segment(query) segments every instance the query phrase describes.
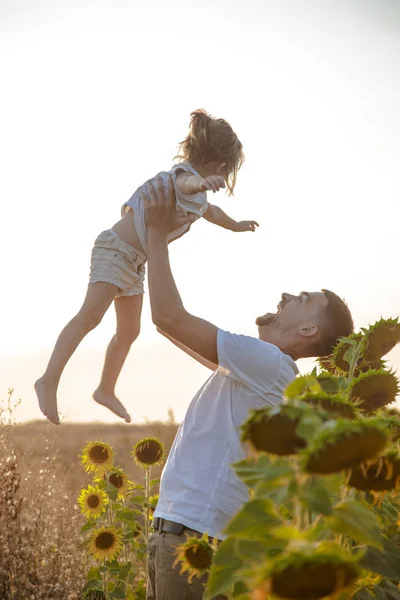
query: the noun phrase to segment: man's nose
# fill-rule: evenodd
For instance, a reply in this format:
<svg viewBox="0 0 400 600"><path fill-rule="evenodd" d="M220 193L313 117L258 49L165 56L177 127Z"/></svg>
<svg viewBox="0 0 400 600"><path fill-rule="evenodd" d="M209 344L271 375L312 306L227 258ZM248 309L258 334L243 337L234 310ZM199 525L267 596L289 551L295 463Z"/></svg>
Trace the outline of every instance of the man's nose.
<svg viewBox="0 0 400 600"><path fill-rule="evenodd" d="M288 293L282 293L282 300L286 303L290 302L290 301L295 299L297 297L293 295Z"/></svg>

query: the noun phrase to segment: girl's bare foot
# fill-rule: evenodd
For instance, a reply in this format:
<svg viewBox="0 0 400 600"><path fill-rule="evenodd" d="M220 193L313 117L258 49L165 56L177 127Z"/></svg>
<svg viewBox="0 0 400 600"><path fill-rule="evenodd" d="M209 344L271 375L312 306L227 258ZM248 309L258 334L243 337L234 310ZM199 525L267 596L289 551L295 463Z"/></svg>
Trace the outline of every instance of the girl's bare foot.
<svg viewBox="0 0 400 600"><path fill-rule="evenodd" d="M35 382L34 386L38 399L40 408L42 412L52 423L56 424L60 423L57 404L57 385L46 380L44 376Z"/></svg>
<svg viewBox="0 0 400 600"><path fill-rule="evenodd" d="M123 405L114 394L106 394L99 388L93 393L93 399L98 403L106 407L118 416L124 419L127 423L131 423L131 418Z"/></svg>

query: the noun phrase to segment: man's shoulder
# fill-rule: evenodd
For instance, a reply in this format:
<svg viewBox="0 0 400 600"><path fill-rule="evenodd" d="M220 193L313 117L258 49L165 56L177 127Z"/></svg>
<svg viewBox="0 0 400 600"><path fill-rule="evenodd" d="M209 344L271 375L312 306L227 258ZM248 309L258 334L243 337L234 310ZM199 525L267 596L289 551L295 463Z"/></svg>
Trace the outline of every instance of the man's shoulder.
<svg viewBox="0 0 400 600"><path fill-rule="evenodd" d="M236 334L223 329L218 329L218 341L224 343L229 343L243 349L251 349L257 352L268 354L272 354L285 356L278 346L262 340L257 337L244 334Z"/></svg>

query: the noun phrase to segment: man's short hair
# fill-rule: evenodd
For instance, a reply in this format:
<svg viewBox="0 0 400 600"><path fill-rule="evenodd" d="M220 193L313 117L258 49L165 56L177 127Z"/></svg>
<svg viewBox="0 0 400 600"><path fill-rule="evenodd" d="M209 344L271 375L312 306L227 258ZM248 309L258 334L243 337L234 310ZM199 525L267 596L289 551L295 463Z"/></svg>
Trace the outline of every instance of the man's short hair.
<svg viewBox="0 0 400 600"><path fill-rule="evenodd" d="M322 357L330 355L339 338L349 336L354 330L354 325L352 316L346 303L334 293L325 289L321 289L328 301L328 305L322 311L320 317L320 326L318 339L313 347L313 356Z"/></svg>

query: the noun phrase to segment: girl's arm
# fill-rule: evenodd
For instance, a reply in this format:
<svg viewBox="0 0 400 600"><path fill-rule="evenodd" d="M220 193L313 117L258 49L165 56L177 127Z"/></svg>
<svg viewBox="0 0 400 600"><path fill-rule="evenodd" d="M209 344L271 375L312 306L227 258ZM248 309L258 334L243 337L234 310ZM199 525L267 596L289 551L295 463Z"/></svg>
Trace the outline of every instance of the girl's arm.
<svg viewBox="0 0 400 600"><path fill-rule="evenodd" d="M213 175L204 178L184 171L179 171L177 175L175 185L185 194L191 195L207 191L207 190L215 192L221 188L225 187L225 182L223 176Z"/></svg>
<svg viewBox="0 0 400 600"><path fill-rule="evenodd" d="M217 206L208 203L208 207L206 211L203 216L206 220L226 229L236 232L249 231L255 231L255 227L258 226L258 223L254 221L242 221L238 222L227 215L222 209Z"/></svg>

